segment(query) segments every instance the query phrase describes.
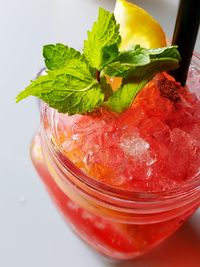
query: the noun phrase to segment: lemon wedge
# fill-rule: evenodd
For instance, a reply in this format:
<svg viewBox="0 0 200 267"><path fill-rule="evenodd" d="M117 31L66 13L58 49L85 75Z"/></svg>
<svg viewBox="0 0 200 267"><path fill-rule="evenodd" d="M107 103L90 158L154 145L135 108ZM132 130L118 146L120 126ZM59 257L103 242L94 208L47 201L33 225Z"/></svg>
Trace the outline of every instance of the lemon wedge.
<svg viewBox="0 0 200 267"><path fill-rule="evenodd" d="M166 37L164 32L158 22L149 14L143 9L125 0L117 0L115 6L114 13L116 20L120 25L120 33L122 37L122 42L120 48L121 50L125 50L130 49L133 45L140 44L142 47L150 49L151 48L163 47L167 45L166 41Z"/></svg>

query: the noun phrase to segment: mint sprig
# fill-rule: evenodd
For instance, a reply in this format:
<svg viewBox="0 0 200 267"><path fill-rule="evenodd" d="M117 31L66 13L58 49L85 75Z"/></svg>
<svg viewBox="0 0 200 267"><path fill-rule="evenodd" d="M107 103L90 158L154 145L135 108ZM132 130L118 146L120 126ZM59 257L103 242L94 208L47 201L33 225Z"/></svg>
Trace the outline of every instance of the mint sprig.
<svg viewBox="0 0 200 267"><path fill-rule="evenodd" d="M101 8L100 7L98 19L94 24L92 29L88 34L88 38L84 43L83 54L74 49L62 44L48 45L44 46L43 51L44 60L47 68L46 75L39 77L35 80L22 92L18 94L16 101L18 102L29 96L35 96L46 102L49 106L56 109L60 112L71 115L76 114L84 114L92 111L102 105L103 105L117 112L122 112L130 106L138 93L144 86L147 82L151 80L156 73L173 69L178 67L178 63L180 59L179 53L176 46L153 49L146 49L137 45L128 51L119 51L119 45L121 41L121 37L119 33L119 28L113 14ZM106 75L113 77L122 77L122 81L117 91L113 92Z"/></svg>

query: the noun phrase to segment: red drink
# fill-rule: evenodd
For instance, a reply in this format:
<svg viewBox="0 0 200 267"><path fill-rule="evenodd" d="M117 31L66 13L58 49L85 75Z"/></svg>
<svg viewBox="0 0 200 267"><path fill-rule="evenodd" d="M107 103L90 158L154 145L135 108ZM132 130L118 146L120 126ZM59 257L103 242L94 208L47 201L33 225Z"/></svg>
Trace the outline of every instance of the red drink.
<svg viewBox="0 0 200 267"><path fill-rule="evenodd" d="M33 140L31 151L32 160L53 199L73 228L84 240L101 253L112 258L123 259L132 258L142 254L153 247L171 234L192 214L199 204L200 200L199 190L200 186L199 172L200 160L200 98L197 94L200 86L199 73L199 57L195 56L190 71L187 83L189 90L182 88L169 76L165 73L159 74L151 81L145 87L138 95L132 106L122 114L117 114L104 109L87 116L79 115L69 116L59 113L42 103L41 110L41 131ZM170 88L173 89L173 93L169 94Z"/></svg>

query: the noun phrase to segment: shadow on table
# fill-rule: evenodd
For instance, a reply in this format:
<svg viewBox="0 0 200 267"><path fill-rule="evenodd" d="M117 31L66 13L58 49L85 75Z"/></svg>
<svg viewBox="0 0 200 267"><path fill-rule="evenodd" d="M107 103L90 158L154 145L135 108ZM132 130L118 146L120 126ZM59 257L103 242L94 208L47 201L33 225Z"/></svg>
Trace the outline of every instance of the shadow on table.
<svg viewBox="0 0 200 267"><path fill-rule="evenodd" d="M200 213L196 213L186 224L171 237L166 241L162 244L149 253L145 255L130 261L123 262L112 265L112 267L172 267L200 267Z"/></svg>

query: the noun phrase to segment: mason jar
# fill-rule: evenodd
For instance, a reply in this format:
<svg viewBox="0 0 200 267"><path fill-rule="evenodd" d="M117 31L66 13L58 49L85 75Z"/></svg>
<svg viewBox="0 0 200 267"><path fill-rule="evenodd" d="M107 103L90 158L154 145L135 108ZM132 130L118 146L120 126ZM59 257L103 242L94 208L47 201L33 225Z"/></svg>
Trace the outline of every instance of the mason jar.
<svg viewBox="0 0 200 267"><path fill-rule="evenodd" d="M91 177L84 172L70 160L56 138L56 121L57 111L49 107L45 103L41 103L40 111L41 119L40 129L33 139L31 147L31 158L36 169L54 202L63 215L67 222L76 233L88 244L97 251L107 257L120 260L133 258L145 253L174 233L197 208L200 203L200 173L190 179L184 182L177 188L160 192L133 192L108 185ZM193 58L188 77L187 86L200 98L200 67L200 57L196 54Z"/></svg>

